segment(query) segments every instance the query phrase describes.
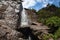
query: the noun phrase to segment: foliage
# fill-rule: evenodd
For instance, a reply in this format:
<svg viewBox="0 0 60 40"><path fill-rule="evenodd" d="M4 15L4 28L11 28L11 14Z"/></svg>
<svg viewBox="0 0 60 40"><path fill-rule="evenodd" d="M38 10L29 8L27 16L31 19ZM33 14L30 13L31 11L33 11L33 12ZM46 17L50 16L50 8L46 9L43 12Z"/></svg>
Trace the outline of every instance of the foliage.
<svg viewBox="0 0 60 40"><path fill-rule="evenodd" d="M59 8L52 4L53 5L49 5L48 3L47 7L44 8L40 10L36 13L38 16L38 22L44 23L44 24L52 26L53 24L56 28L56 26L60 26L59 23L60 25L60 8Z"/></svg>
<svg viewBox="0 0 60 40"><path fill-rule="evenodd" d="M46 21L46 25L53 26L55 27L60 26L60 18L56 16L55 16L48 18Z"/></svg>
<svg viewBox="0 0 60 40"><path fill-rule="evenodd" d="M57 31L56 31L54 35L54 39L57 40L59 37L60 39L60 26Z"/></svg>
<svg viewBox="0 0 60 40"><path fill-rule="evenodd" d="M49 40L49 38L53 38L54 36L51 34L45 34L41 37L44 37L41 39L45 40Z"/></svg>
<svg viewBox="0 0 60 40"><path fill-rule="evenodd" d="M41 9L41 11L37 13L38 17L38 22L46 23L45 22L46 19L55 15L54 13L49 11L44 10L42 11Z"/></svg>
<svg viewBox="0 0 60 40"><path fill-rule="evenodd" d="M45 23L45 19L41 18L40 19L39 17L38 22L42 23Z"/></svg>
<svg viewBox="0 0 60 40"><path fill-rule="evenodd" d="M52 17L53 16L57 16L55 11L58 9L58 8L53 5L51 6L47 6L47 7L40 10L36 13L38 16L38 22L43 22L41 23L45 22L46 19ZM44 22L41 21L42 19L43 21ZM57 8L57 9L56 10L56 8Z"/></svg>
<svg viewBox="0 0 60 40"><path fill-rule="evenodd" d="M45 21L46 19L51 17L56 16L60 17L60 8L59 8L54 5L47 5L47 7L40 10L36 13L38 16L38 22L40 22L45 23ZM42 21L43 19L43 22Z"/></svg>
<svg viewBox="0 0 60 40"><path fill-rule="evenodd" d="M48 6L40 10L36 13L38 16L38 22L44 23L45 24L49 26L50 27L54 27L51 29L56 30L55 31L53 35L52 33L47 35L45 33L43 36L43 40L48 40L49 37L50 39L51 35L53 39L54 37L54 40L57 40L60 36L60 8L59 8L54 5L46 5ZM57 30L54 29L55 27L56 29ZM51 31L53 30L49 30Z"/></svg>

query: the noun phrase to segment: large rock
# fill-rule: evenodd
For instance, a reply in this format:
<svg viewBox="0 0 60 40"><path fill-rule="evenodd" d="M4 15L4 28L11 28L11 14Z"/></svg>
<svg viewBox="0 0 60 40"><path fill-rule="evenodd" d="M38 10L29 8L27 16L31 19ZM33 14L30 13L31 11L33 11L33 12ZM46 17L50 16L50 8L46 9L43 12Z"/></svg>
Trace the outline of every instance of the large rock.
<svg viewBox="0 0 60 40"><path fill-rule="evenodd" d="M12 1L4 1L0 2L0 40L19 40L19 38L20 38L24 35L22 33L17 31L16 28L17 30L16 23L17 25L18 14L17 14L19 11L19 4L16 3L18 2ZM18 6L17 7L17 5L18 5Z"/></svg>
<svg viewBox="0 0 60 40"><path fill-rule="evenodd" d="M17 31L12 29L9 27L5 25L1 25L0 28L0 38L3 38L4 40L4 36L6 40L18 40L21 36L22 38L23 34Z"/></svg>
<svg viewBox="0 0 60 40"><path fill-rule="evenodd" d="M20 8L16 5L18 5L17 2L13 1L2 1L0 5L1 5L0 8L0 16L1 18L0 19L2 19L5 21L6 25L7 25L13 29L16 29L16 25L18 17L17 10L19 13L19 9L17 8ZM5 19L3 19L3 18L4 18Z"/></svg>

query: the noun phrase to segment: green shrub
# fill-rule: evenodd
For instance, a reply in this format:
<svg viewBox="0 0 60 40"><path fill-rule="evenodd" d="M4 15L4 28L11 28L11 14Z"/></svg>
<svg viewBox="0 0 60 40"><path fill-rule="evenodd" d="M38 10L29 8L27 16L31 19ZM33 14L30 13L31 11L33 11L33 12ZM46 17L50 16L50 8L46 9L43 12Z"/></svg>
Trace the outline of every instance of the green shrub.
<svg viewBox="0 0 60 40"><path fill-rule="evenodd" d="M38 22L43 23L45 23L46 19L42 18L40 18L39 17Z"/></svg>
<svg viewBox="0 0 60 40"><path fill-rule="evenodd" d="M43 34L42 39L44 40L48 40L49 38L53 38L54 40L58 40L56 39L60 38L60 28L54 33L56 34Z"/></svg>
<svg viewBox="0 0 60 40"><path fill-rule="evenodd" d="M46 25L53 26L54 24L54 27L60 26L60 18L56 16L52 16L54 17L51 17L47 19L46 20Z"/></svg>
<svg viewBox="0 0 60 40"><path fill-rule="evenodd" d="M49 40L47 39L52 38L55 37L51 34L44 34L42 37L43 40Z"/></svg>
<svg viewBox="0 0 60 40"><path fill-rule="evenodd" d="M57 40L59 37L60 39L60 26L57 31L56 31L54 35L54 39Z"/></svg>
<svg viewBox="0 0 60 40"><path fill-rule="evenodd" d="M54 12L47 11L45 10L41 10L36 13L38 16L38 22L46 23L45 22L46 19L51 17L56 15L55 14Z"/></svg>
<svg viewBox="0 0 60 40"><path fill-rule="evenodd" d="M46 21L46 25L50 26L48 27L58 27L58 28L54 34L53 37L54 35L54 40L57 40L60 36L60 18L56 16L55 16L48 18ZM54 25L55 26L53 26L53 25Z"/></svg>

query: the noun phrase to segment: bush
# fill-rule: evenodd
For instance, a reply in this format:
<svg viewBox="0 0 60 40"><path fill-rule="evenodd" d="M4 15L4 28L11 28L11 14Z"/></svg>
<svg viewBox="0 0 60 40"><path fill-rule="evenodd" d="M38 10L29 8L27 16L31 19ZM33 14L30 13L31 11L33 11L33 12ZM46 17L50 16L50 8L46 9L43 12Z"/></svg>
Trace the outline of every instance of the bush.
<svg viewBox="0 0 60 40"><path fill-rule="evenodd" d="M45 40L49 40L51 38L55 39L53 40L58 40L59 37L60 39L60 28L55 32L54 36L53 34L43 34L42 39Z"/></svg>
<svg viewBox="0 0 60 40"><path fill-rule="evenodd" d="M59 37L60 39L60 26L57 31L56 31L54 35L54 39L57 40Z"/></svg>
<svg viewBox="0 0 60 40"><path fill-rule="evenodd" d="M54 12L47 11L45 10L41 10L36 13L38 16L38 22L46 23L45 22L46 19L51 17L56 15L55 14Z"/></svg>
<svg viewBox="0 0 60 40"><path fill-rule="evenodd" d="M56 16L55 16L48 18L46 21L46 25L50 26L48 27L53 27L53 29L54 31L56 27L57 30L54 32L53 37L54 35L54 40L57 40L60 36L60 18ZM54 29L54 27L55 27L55 28ZM57 27L58 27L58 28L57 29ZM50 31L51 31L51 30L50 29Z"/></svg>
<svg viewBox="0 0 60 40"><path fill-rule="evenodd" d="M43 23L45 23L46 19L42 18L40 18L39 17L38 22Z"/></svg>
<svg viewBox="0 0 60 40"><path fill-rule="evenodd" d="M55 27L60 26L60 18L56 16L52 17L51 17L46 20L46 25L51 26L55 25L53 26Z"/></svg>
<svg viewBox="0 0 60 40"><path fill-rule="evenodd" d="M49 40L49 38L53 38L54 36L51 34L44 34L42 37L43 40Z"/></svg>

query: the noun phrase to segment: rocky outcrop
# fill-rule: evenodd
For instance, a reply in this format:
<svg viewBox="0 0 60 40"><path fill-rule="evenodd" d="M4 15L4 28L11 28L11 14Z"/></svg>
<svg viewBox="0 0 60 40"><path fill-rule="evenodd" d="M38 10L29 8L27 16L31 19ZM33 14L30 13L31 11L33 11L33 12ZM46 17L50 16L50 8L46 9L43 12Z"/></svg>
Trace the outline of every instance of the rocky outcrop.
<svg viewBox="0 0 60 40"><path fill-rule="evenodd" d="M26 11L31 22L36 22L37 20L37 18L36 11L31 9L27 9L25 8Z"/></svg>
<svg viewBox="0 0 60 40"><path fill-rule="evenodd" d="M18 17L18 14L17 14L19 11L18 5L20 5L16 3L18 2L13 1L9 2L11 1L4 1L0 2L0 40L20 40L23 35L23 34L15 30L17 29L16 25Z"/></svg>

